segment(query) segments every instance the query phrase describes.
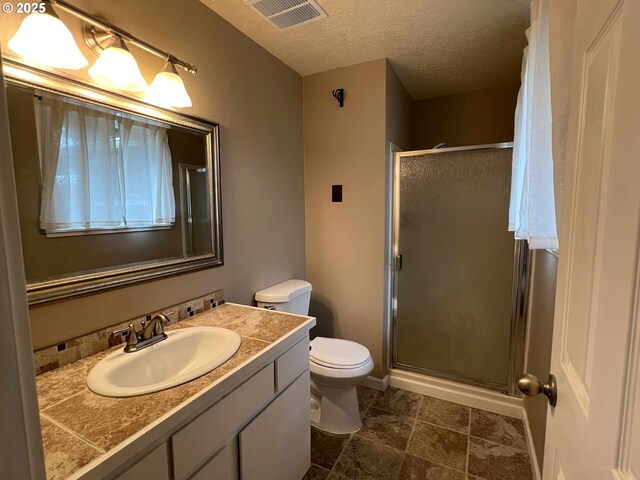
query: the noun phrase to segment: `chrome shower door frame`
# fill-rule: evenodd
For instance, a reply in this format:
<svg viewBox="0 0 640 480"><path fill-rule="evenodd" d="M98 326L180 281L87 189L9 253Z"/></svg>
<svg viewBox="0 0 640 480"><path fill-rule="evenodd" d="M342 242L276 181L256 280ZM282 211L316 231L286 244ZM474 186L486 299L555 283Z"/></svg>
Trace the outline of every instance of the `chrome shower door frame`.
<svg viewBox="0 0 640 480"><path fill-rule="evenodd" d="M397 368L439 378L498 391L514 396L521 396L516 387L516 380L523 370L526 338L526 328L530 270L530 255L526 240L516 240L514 251L514 266L512 288L511 323L510 328L509 356L507 368L507 384L503 385L463 377L404 364L398 362L397 350L398 326L397 310L398 288L398 272L396 268L391 268L392 297L390 304L392 324L392 342L391 368ZM435 155L445 153L468 151L475 151L508 148L513 148L513 142L491 144L400 152L395 153L393 169L393 190L392 194L393 206L392 231L393 240L392 263L395 267L395 259L399 256L400 180L400 162L403 157L422 155Z"/></svg>

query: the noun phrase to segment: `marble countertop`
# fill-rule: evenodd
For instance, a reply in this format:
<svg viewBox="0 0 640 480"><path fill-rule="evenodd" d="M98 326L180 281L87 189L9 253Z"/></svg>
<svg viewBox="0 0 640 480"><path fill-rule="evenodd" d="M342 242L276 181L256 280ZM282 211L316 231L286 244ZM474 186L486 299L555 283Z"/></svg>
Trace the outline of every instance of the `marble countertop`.
<svg viewBox="0 0 640 480"><path fill-rule="evenodd" d="M224 304L167 327L167 330L197 326L212 326L228 328L241 334L242 343L237 353L227 362L213 371L191 382L166 390L142 396L123 398L104 397L91 392L86 385L86 376L93 366L110 353L122 347L118 346L41 375L36 378L38 393L47 478L52 480L65 479L101 462L114 448L122 449L140 432L166 419L204 392L211 390L230 377L240 372L253 360L263 355L300 330L307 331L315 324L314 318L286 314L233 304Z"/></svg>

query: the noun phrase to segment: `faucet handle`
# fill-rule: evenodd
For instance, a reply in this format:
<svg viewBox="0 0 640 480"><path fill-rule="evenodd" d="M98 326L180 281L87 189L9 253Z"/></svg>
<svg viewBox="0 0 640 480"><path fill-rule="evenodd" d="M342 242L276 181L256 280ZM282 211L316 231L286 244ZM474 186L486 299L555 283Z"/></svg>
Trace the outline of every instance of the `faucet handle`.
<svg viewBox="0 0 640 480"><path fill-rule="evenodd" d="M127 344L124 350L127 350L127 347L134 347L138 342L138 337L133 322L127 328L115 330L111 333L115 336L118 335L125 335L127 338Z"/></svg>
<svg viewBox="0 0 640 480"><path fill-rule="evenodd" d="M123 329L119 329L112 331L112 335L114 336L121 335L125 334L125 335L129 333L129 328L125 328Z"/></svg>

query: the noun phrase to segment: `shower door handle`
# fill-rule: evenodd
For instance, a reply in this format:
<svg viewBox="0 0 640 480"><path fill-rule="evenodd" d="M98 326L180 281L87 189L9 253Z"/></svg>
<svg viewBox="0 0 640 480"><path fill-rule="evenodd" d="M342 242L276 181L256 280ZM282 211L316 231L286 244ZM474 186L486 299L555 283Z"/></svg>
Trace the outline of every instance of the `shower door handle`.
<svg viewBox="0 0 640 480"><path fill-rule="evenodd" d="M541 393L545 395L548 399L549 403L552 407L555 407L557 403L557 385L555 376L551 373L545 384L537 377L531 374L522 374L517 381L517 385L522 393L528 396L535 396Z"/></svg>
<svg viewBox="0 0 640 480"><path fill-rule="evenodd" d="M395 269L396 271L400 271L402 268L403 256L400 254L399 254L395 256Z"/></svg>

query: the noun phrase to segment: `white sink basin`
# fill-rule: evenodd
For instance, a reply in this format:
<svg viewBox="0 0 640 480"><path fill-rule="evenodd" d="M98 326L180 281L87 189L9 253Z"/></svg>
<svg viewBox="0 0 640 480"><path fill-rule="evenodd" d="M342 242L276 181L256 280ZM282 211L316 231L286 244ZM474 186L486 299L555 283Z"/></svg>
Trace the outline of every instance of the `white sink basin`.
<svg viewBox="0 0 640 480"><path fill-rule="evenodd" d="M128 397L160 391L188 382L211 371L224 363L236 353L241 343L240 335L228 329L213 327L193 327L167 332L168 339L133 353L126 353L121 349L109 355L99 362L89 373L87 379L88 387L97 394L113 397Z"/></svg>

